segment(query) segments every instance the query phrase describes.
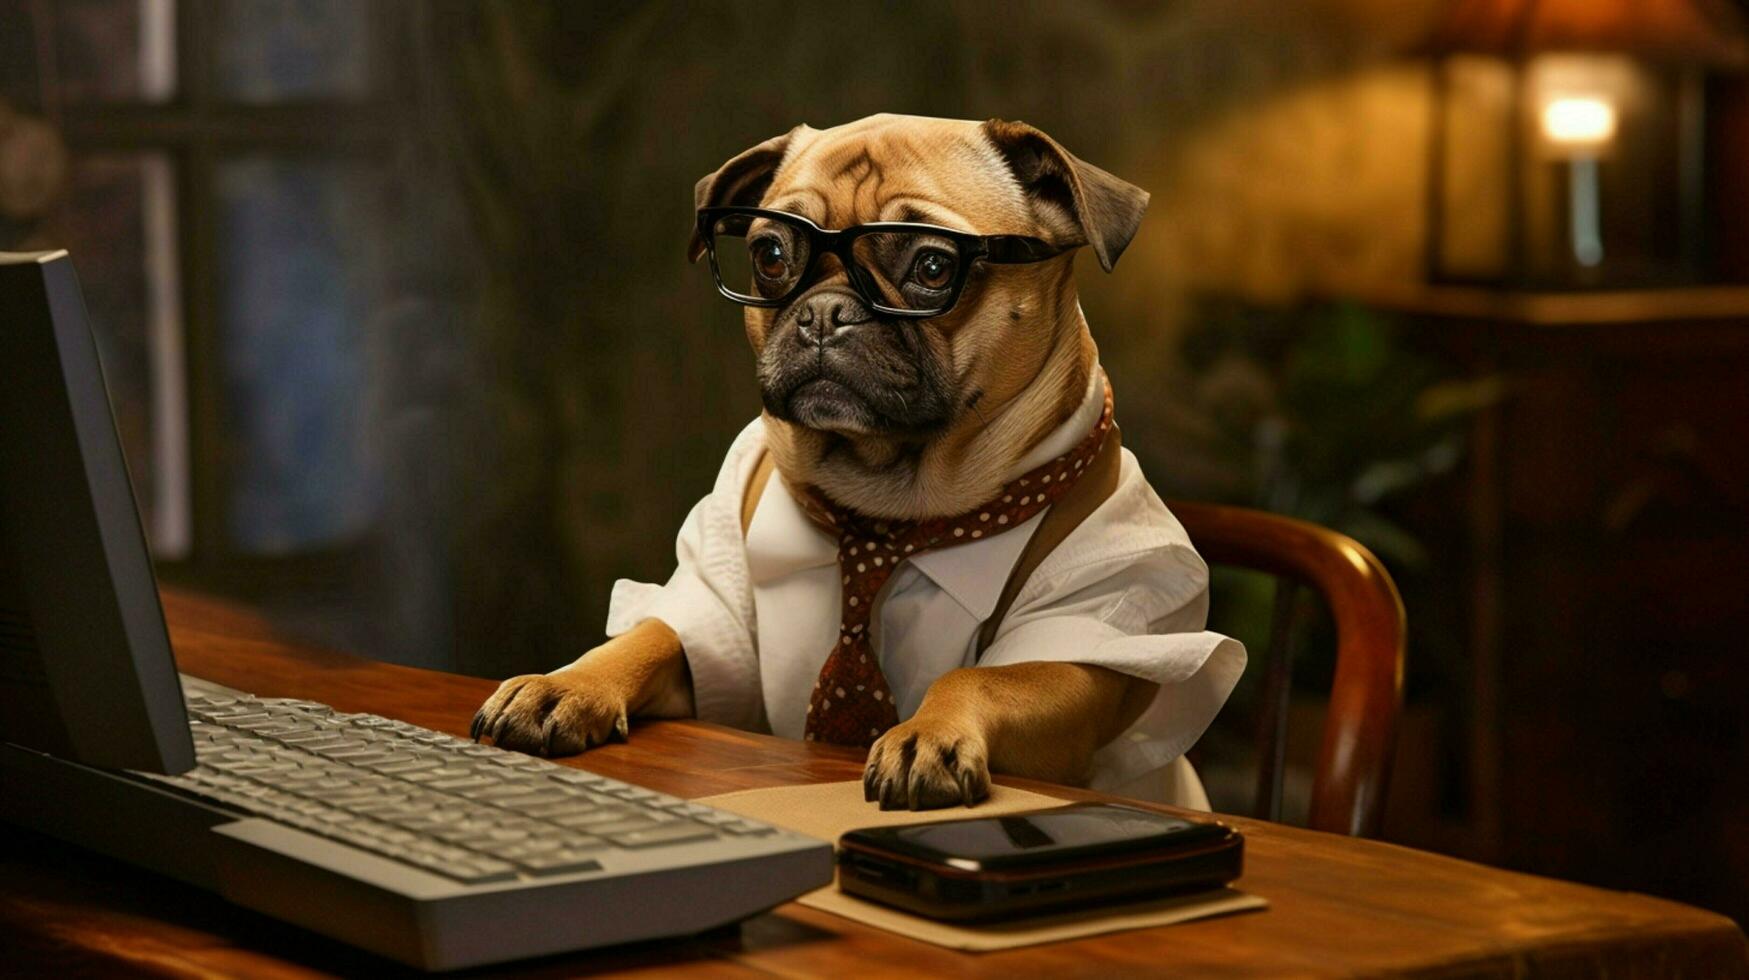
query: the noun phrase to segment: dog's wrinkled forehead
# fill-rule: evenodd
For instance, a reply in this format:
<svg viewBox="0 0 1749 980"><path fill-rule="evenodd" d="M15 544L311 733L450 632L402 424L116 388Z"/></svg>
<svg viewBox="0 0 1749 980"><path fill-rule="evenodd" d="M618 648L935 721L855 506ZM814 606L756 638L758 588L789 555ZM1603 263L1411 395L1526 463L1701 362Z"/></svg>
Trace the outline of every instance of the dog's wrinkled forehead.
<svg viewBox="0 0 1749 980"><path fill-rule="evenodd" d="M978 234L1030 236L1067 248L1087 244L1108 272L1139 228L1149 197L1145 191L1075 157L1054 139L1029 124L994 119L978 122L882 114L823 131L801 126L744 150L698 181L693 193L696 208L756 205L795 211L829 229L882 220L923 221ZM705 240L696 226L688 244L688 257L695 262L705 250Z"/></svg>
<svg viewBox="0 0 1749 980"><path fill-rule="evenodd" d="M893 115L880 115L825 130L800 129L794 134L762 202L764 206L796 212L830 229L877 221L920 221L981 234L1029 234L1036 231L1033 212L1017 179L978 122Z"/></svg>

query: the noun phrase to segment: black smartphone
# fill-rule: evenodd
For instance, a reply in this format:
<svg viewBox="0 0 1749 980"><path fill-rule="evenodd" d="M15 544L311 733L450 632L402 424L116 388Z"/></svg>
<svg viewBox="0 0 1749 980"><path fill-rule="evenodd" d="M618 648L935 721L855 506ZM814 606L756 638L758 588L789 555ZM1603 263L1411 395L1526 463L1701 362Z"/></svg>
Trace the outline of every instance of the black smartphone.
<svg viewBox="0 0 1749 980"><path fill-rule="evenodd" d="M997 817L965 819L849 831L839 839L839 885L844 892L936 919L963 921L1020 916L1220 887L1237 879L1242 871L1243 837L1222 823L1192 821L1121 804L1077 804L1053 809Z"/></svg>

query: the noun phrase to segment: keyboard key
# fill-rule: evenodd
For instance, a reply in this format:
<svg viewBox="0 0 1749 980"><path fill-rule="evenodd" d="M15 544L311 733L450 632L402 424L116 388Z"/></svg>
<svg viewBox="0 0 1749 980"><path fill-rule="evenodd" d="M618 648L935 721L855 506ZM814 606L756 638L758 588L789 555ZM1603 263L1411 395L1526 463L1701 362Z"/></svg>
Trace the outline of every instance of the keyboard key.
<svg viewBox="0 0 1749 980"><path fill-rule="evenodd" d="M369 742L361 742L355 746L351 747L344 745L318 748L313 750L324 757L353 764L353 760L364 760L388 755L381 748Z"/></svg>
<svg viewBox="0 0 1749 980"><path fill-rule="evenodd" d="M460 794L476 801L507 809L522 810L527 807L546 804L568 804L572 802L562 794L538 790L533 791L517 786L469 792Z"/></svg>
<svg viewBox="0 0 1749 980"><path fill-rule="evenodd" d="M318 728L312 732L289 735L281 739L286 743L307 750L314 751L317 746L335 746L347 740L342 735L332 729Z"/></svg>
<svg viewBox="0 0 1749 980"><path fill-rule="evenodd" d="M215 762L213 767L238 775L254 775L272 771L271 767L252 762Z"/></svg>
<svg viewBox="0 0 1749 980"><path fill-rule="evenodd" d="M278 734L293 734L299 727L295 721L281 717L269 717L262 721L232 723L230 727L249 731L256 734L272 736Z"/></svg>
<svg viewBox="0 0 1749 980"><path fill-rule="evenodd" d="M481 788L496 785L495 781L488 777L472 775L462 777L432 781L428 784L431 788L446 791L456 791Z"/></svg>
<svg viewBox="0 0 1749 980"><path fill-rule="evenodd" d="M621 847L636 848L717 838L718 834L713 828L689 821L659 825L648 829L608 835L609 840Z"/></svg>
<svg viewBox="0 0 1749 980"><path fill-rule="evenodd" d="M577 829L588 828L595 825L617 823L638 812L628 807L610 809L606 808L580 813L550 817L551 822L563 827Z"/></svg>
<svg viewBox="0 0 1749 980"><path fill-rule="evenodd" d="M410 851L405 851L395 856L407 862L421 867L427 870L442 874L458 871L458 862L448 860L433 854Z"/></svg>
<svg viewBox="0 0 1749 980"><path fill-rule="evenodd" d="M602 866L585 851L563 850L543 855L534 856L518 862L524 868L534 875L543 876L573 872L599 870Z"/></svg>
<svg viewBox="0 0 1749 980"><path fill-rule="evenodd" d="M406 849L414 853L430 855L446 862L454 862L466 860L473 856L468 850L434 840L416 840L405 845Z"/></svg>
<svg viewBox="0 0 1749 980"><path fill-rule="evenodd" d="M554 781L569 784L585 786L599 786L606 785L610 782L604 778L594 774L574 769L563 769L559 771L548 773L548 778Z"/></svg>
<svg viewBox="0 0 1749 980"><path fill-rule="evenodd" d="M440 826L433 828L430 832L433 837L454 845L474 849L481 849L494 843L485 832L475 829L465 829L457 825Z"/></svg>
<svg viewBox="0 0 1749 980"><path fill-rule="evenodd" d="M584 801L572 799L529 806L518 807L518 812L534 818L547 819L586 812L594 809L594 804Z"/></svg>
<svg viewBox="0 0 1749 980"><path fill-rule="evenodd" d="M420 761L408 753L386 750L381 753L380 758L366 760L356 759L350 760L350 764L355 766L369 769L376 772L385 772L385 767L400 766ZM437 763L427 763L428 767Z"/></svg>
<svg viewBox="0 0 1749 980"><path fill-rule="evenodd" d="M355 737L348 737L332 743L313 743L299 744L300 748L327 758L334 758L341 753L357 752L368 748L369 743Z"/></svg>
<svg viewBox="0 0 1749 980"><path fill-rule="evenodd" d="M516 868L508 862L476 856L465 861L452 863L441 869L441 873L469 884L489 883L514 879L516 875Z"/></svg>
<svg viewBox="0 0 1749 980"><path fill-rule="evenodd" d="M589 827L590 833L606 837L629 832L654 828L668 822L673 822L678 819L664 813L641 813L615 821L595 824Z"/></svg>
<svg viewBox="0 0 1749 980"><path fill-rule="evenodd" d="M441 767L442 763L435 760L423 759L415 757L406 757L406 761L388 761L371 765L370 768L387 775L404 776L411 773L430 772Z"/></svg>
<svg viewBox="0 0 1749 980"><path fill-rule="evenodd" d="M549 838L547 839L528 839L516 841L487 841L478 845L480 849L506 859L519 860L560 850L563 843L560 839Z"/></svg>
<svg viewBox="0 0 1749 980"><path fill-rule="evenodd" d="M348 765L358 768L369 768L372 763L382 763L387 762L398 757L396 753L384 749L380 747L376 747L356 753L339 755L332 757L345 761Z"/></svg>
<svg viewBox="0 0 1749 980"><path fill-rule="evenodd" d="M355 812L373 815L383 814L402 811L406 804L406 797L391 794L385 795L380 794L373 797L351 801L346 805Z"/></svg>
<svg viewBox="0 0 1749 980"><path fill-rule="evenodd" d="M365 801L381 797L381 792L377 787L361 786L354 786L349 788L324 790L314 789L304 792L306 797L333 804L344 804Z"/></svg>
<svg viewBox="0 0 1749 980"><path fill-rule="evenodd" d="M609 791L612 795L629 802L645 802L654 800L658 794L638 787L626 786Z"/></svg>
<svg viewBox="0 0 1749 980"><path fill-rule="evenodd" d="M249 723L266 721L273 717L264 711L244 710L214 712L207 715L207 720L217 720L228 727L235 728Z"/></svg>

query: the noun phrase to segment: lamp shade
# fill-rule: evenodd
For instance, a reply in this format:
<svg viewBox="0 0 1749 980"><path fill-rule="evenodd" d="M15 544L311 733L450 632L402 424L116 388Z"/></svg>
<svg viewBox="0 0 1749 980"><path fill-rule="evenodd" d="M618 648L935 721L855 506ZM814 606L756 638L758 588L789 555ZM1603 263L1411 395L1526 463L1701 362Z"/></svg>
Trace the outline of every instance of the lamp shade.
<svg viewBox="0 0 1749 980"><path fill-rule="evenodd" d="M1714 67L1740 67L1749 62L1749 42L1746 38L1744 13L1732 0L1452 0L1427 38L1426 51L1436 54L1475 53L1519 58L1547 52L1594 52L1627 54L1644 60Z"/></svg>

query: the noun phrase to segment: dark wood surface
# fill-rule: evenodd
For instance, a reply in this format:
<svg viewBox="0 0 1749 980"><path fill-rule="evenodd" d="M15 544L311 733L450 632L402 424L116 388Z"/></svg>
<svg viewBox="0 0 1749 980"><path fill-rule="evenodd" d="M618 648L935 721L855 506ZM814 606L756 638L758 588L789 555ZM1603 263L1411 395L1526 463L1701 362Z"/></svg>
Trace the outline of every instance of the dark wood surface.
<svg viewBox="0 0 1749 980"><path fill-rule="evenodd" d="M1337 630L1336 666L1312 788L1308 825L1317 830L1376 837L1381 826L1398 716L1401 706L1406 635L1403 603L1390 576L1373 553L1351 537L1311 523L1251 509L1176 500L1170 506L1207 563L1260 570L1287 581L1310 586L1327 605ZM1263 724L1269 738L1260 740L1265 778L1272 778L1281 756L1290 671L1283 637L1271 644ZM1288 615L1292 606L1278 603L1277 616Z"/></svg>
<svg viewBox="0 0 1749 980"><path fill-rule="evenodd" d="M1749 778L1749 735L1741 693L1749 687L1749 601L1745 601L1742 568L1749 535L1749 287L1718 286L1656 291L1545 294L1436 289L1372 298L1401 313L1415 347L1500 383L1501 399L1475 418L1464 477L1393 516L1436 556L1442 593L1409 598L1417 617L1440 616L1462 659L1448 657L1447 692L1468 674L1473 688L1450 698L1453 745L1438 747L1452 767L1441 815L1464 820L1460 836L1430 820L1417 825L1393 799L1385 832L1519 870L1652 893L1703 905L1749 923ZM1420 676L1427 650L1411 649L1411 677Z"/></svg>
<svg viewBox="0 0 1749 980"><path fill-rule="evenodd" d="M539 961L500 972L534 977L613 972L711 977L855 975L1096 976L1126 975L1265 976L1410 972L1448 976L1576 975L1749 977L1749 952L1738 926L1721 916L1661 900L1506 872L1385 844L1231 817L1248 838L1247 872L1240 887L1270 899L1270 909L1213 920L996 953L963 954L907 940L792 904L714 934ZM389 975L396 966L227 904L215 897L33 835L12 833L0 854L0 972L125 975L298 977ZM345 710L369 710L460 735L493 681L387 665L277 642L249 614L191 596L165 597L179 663L186 672L262 694L317 698ZM861 763L855 751L777 739L695 722L637 724L629 743L596 750L566 763L692 798L737 789L855 778Z"/></svg>

